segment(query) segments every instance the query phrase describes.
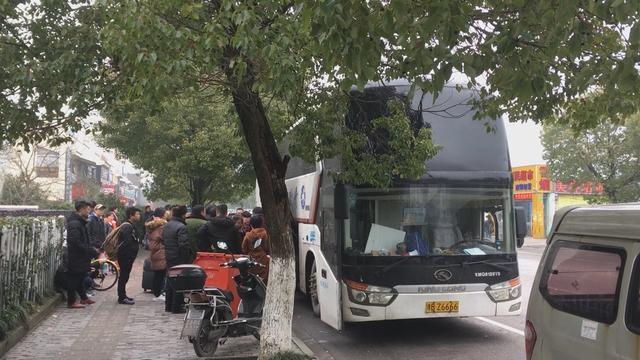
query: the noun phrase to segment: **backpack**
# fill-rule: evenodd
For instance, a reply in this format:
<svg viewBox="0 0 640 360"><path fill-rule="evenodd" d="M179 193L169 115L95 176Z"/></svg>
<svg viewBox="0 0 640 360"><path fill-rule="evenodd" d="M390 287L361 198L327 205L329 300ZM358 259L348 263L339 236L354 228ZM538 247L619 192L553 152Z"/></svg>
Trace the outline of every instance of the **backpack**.
<svg viewBox="0 0 640 360"><path fill-rule="evenodd" d="M117 251L121 244L118 244L119 234L121 229L123 225L120 225L106 236L106 238L102 245L102 249L106 252L108 258L112 260L117 260Z"/></svg>

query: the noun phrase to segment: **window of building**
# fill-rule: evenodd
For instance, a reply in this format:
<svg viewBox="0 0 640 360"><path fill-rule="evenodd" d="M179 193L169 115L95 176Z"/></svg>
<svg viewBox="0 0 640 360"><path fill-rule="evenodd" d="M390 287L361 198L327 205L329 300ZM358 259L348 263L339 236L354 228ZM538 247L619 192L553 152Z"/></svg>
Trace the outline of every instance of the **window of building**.
<svg viewBox="0 0 640 360"><path fill-rule="evenodd" d="M57 178L59 174L59 161L60 155L56 152L39 146L36 150L36 159L35 168L37 177L53 178Z"/></svg>
<svg viewBox="0 0 640 360"><path fill-rule="evenodd" d="M540 285L540 292L553 308L565 312L588 319L608 324L615 322L617 311L621 280L625 257L624 249L589 245L566 241L558 241L553 245L546 262Z"/></svg>

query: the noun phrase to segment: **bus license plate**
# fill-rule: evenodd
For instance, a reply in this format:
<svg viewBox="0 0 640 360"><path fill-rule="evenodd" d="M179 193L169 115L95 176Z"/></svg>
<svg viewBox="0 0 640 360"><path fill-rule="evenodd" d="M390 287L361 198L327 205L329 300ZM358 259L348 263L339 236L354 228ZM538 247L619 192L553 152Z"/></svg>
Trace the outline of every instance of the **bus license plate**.
<svg viewBox="0 0 640 360"><path fill-rule="evenodd" d="M435 301L433 302L426 302L425 313L455 313L459 312L459 301Z"/></svg>

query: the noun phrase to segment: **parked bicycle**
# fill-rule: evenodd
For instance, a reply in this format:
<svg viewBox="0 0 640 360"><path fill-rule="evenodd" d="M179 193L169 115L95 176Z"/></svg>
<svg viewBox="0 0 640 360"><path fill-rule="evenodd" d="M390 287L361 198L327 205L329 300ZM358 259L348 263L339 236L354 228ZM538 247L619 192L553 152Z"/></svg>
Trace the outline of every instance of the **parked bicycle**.
<svg viewBox="0 0 640 360"><path fill-rule="evenodd" d="M117 263L107 258L92 259L90 277L93 279L92 288L97 291L105 291L113 287L117 283L119 276L119 268Z"/></svg>

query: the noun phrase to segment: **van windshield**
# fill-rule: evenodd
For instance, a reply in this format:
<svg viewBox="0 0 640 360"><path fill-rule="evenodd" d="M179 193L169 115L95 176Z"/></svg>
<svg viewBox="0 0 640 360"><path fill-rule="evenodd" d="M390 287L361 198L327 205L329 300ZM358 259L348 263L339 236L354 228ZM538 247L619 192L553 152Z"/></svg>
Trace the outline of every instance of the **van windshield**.
<svg viewBox="0 0 640 360"><path fill-rule="evenodd" d="M511 213L510 189L490 188L458 188L438 186L424 187L415 186L389 189L354 189L349 196L350 215L345 225L344 255L382 256L478 255L511 253L515 251Z"/></svg>

